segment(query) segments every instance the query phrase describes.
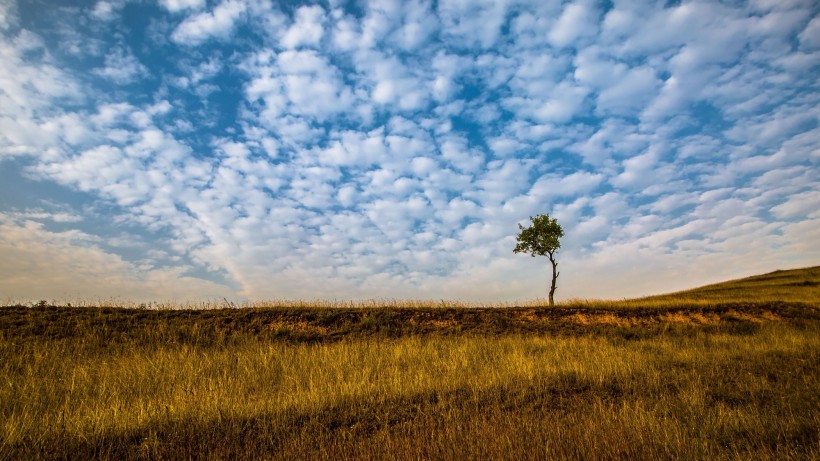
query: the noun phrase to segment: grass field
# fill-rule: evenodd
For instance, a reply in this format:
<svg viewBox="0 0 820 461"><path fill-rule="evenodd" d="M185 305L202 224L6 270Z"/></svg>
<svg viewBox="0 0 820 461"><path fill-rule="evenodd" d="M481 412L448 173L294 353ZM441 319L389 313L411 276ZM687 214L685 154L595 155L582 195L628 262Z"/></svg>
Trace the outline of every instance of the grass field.
<svg viewBox="0 0 820 461"><path fill-rule="evenodd" d="M745 459L820 459L820 267L774 273L663 296L621 301L572 301L549 309L537 306L473 306L444 301L373 301L360 306L337 302L273 302L229 308L203 304L202 309L130 308L119 306L7 306L0 309L0 459Z"/></svg>

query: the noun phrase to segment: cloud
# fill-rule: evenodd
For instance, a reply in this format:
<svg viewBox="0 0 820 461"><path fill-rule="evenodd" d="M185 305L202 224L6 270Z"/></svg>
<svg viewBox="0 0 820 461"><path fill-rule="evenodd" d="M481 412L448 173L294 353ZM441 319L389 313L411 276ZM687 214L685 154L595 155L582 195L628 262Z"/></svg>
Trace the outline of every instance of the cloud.
<svg viewBox="0 0 820 461"><path fill-rule="evenodd" d="M659 179L657 175L660 158L661 156L660 147L656 146L652 146L645 152L627 159L622 162L623 171L619 174L611 179L611 183L616 187L633 189L638 188L646 188L647 185L654 183Z"/></svg>
<svg viewBox="0 0 820 461"><path fill-rule="evenodd" d="M815 263L818 256L817 248L808 242L816 232L808 221L793 225L786 225L781 229L787 234L781 235L777 228L755 218L729 219L723 218L719 221L701 222L657 231L633 242L610 242L588 256L573 258L565 254L562 274L564 278L563 289L582 292L594 297L631 297L686 289L698 284L716 283L727 279L753 275L779 268L804 267ZM609 270L623 271L628 284L619 284L617 277L608 277L603 273ZM588 285L590 276L602 283L594 287ZM726 259L731 261L724 265Z"/></svg>
<svg viewBox="0 0 820 461"><path fill-rule="evenodd" d="M318 157L325 163L332 165L366 167L377 164L386 157L388 151L383 134L383 130L374 130L368 133L363 133L351 130L339 133L334 136L335 140L325 149L318 153Z"/></svg>
<svg viewBox="0 0 820 461"><path fill-rule="evenodd" d="M174 42L185 45L193 46L198 45L211 38L227 39L233 31L235 23L247 8L246 4L238 0L225 0L214 8L211 12L203 12L186 18L174 31L171 37Z"/></svg>
<svg viewBox="0 0 820 461"><path fill-rule="evenodd" d="M577 196L589 192L601 183L604 178L604 175L579 171L566 176L558 176L554 174L545 175L537 179L529 193L537 197L554 196Z"/></svg>
<svg viewBox="0 0 820 461"><path fill-rule="evenodd" d="M443 33L453 45L469 48L477 47L486 49L495 44L499 37L502 25L506 19L508 6L506 1L485 0L477 1L453 0L446 0L438 2L438 12L443 28Z"/></svg>
<svg viewBox="0 0 820 461"><path fill-rule="evenodd" d="M535 108L533 116L538 122L566 122L572 119L573 116L579 112L588 92L586 88L564 81L559 84L552 92L552 96L539 107Z"/></svg>
<svg viewBox="0 0 820 461"><path fill-rule="evenodd" d="M183 11L191 9L194 10L198 10L204 7L206 3L205 0L159 0L160 5L169 11L174 13Z"/></svg>
<svg viewBox="0 0 820 461"><path fill-rule="evenodd" d="M123 0L108 1L102 0L96 3L91 13L93 16L103 21L111 21L115 19L126 2Z"/></svg>
<svg viewBox="0 0 820 461"><path fill-rule="evenodd" d="M427 105L429 97L429 88L416 73L397 58L377 51L369 51L356 54L355 63L358 69L367 76L367 80L363 82L369 89L370 97L378 106L394 106L403 111L413 111L421 109Z"/></svg>
<svg viewBox="0 0 820 461"><path fill-rule="evenodd" d="M621 79L599 93L597 100L597 109L604 112L627 115L632 114L641 109L652 97L659 83L654 70L647 67L638 67L626 71Z"/></svg>
<svg viewBox="0 0 820 461"><path fill-rule="evenodd" d="M105 56L105 66L94 71L98 75L111 80L120 85L131 83L148 74L147 68L131 53L118 48Z"/></svg>
<svg viewBox="0 0 820 461"><path fill-rule="evenodd" d="M403 10L403 16L401 25L393 32L392 39L400 49L407 51L412 51L417 49L427 43L432 36L439 30L440 25L438 19L432 10L432 2L420 0L412 1L402 2Z"/></svg>
<svg viewBox="0 0 820 461"><path fill-rule="evenodd" d="M817 203L820 203L820 192L816 191L807 191L789 197L785 202L772 208L771 211L778 217L782 219L807 217L817 218L820 211L818 210Z"/></svg>
<svg viewBox="0 0 820 461"><path fill-rule="evenodd" d="M0 251L4 256L0 261L0 297L15 302L24 302L44 299L92 301L103 299L117 299L137 302L162 300L193 301L205 299L217 299L232 295L229 287L186 275L188 267L153 267L131 263L114 254L107 252L100 247L98 238L76 230L50 231L41 224L30 219L38 216L14 217L0 212Z"/></svg>
<svg viewBox="0 0 820 461"><path fill-rule="evenodd" d="M197 66L191 67L184 65L180 65L181 69L186 75L176 77L171 80L170 84L179 88L188 90L204 100L207 100L210 95L219 90L219 88L211 82L216 75L222 70L222 63L215 59L207 62L201 63Z"/></svg>
<svg viewBox="0 0 820 461"><path fill-rule="evenodd" d="M798 37L802 47L813 50L820 48L820 17L814 17L808 24Z"/></svg>
<svg viewBox="0 0 820 461"><path fill-rule="evenodd" d="M324 27L323 25L325 13L321 7L313 5L309 7L305 6L300 8L296 11L293 25L287 31L283 36L280 42L284 48L296 48L302 45L315 47L319 44L324 34Z"/></svg>
<svg viewBox="0 0 820 461"><path fill-rule="evenodd" d="M262 101L265 105L261 115L272 127L282 119L286 119L285 125L293 126L298 119L287 118L287 115L309 118L324 121L350 108L355 99L351 90L343 84L340 72L323 56L311 50L287 51L274 55L265 53L259 56L248 69L254 77L245 90L250 102Z"/></svg>
<svg viewBox="0 0 820 461"><path fill-rule="evenodd" d="M554 47L565 47L571 43L578 43L579 38L587 38L593 36L597 33L597 18L598 14L595 10L595 6L589 2L571 2L566 4L560 16L548 34L549 40Z"/></svg>
<svg viewBox="0 0 820 461"><path fill-rule="evenodd" d="M32 155L46 157L53 155L60 138L51 128L61 126L76 133L82 129L76 122L80 117L62 117L58 108L62 104L78 104L84 100L79 80L63 70L44 52L45 46L41 38L23 29L18 34L7 37L3 36L0 42L0 66L8 72L0 82L0 158L8 156ZM72 133L66 132L67 138L72 139Z"/></svg>
<svg viewBox="0 0 820 461"><path fill-rule="evenodd" d="M46 108L52 100L67 99L80 99L82 96L77 82L71 75L60 70L56 63L43 53L45 45L39 37L23 29L18 34L0 42L0 54L4 67L9 73L1 82L3 92L5 113L12 112L16 114L30 113L34 110ZM40 54L41 58L31 59L27 56Z"/></svg>
<svg viewBox="0 0 820 461"><path fill-rule="evenodd" d="M58 223L73 223L82 221L84 219L79 215L74 213L62 211L56 212L49 212L42 210L36 210L32 209L24 212L14 212L4 213L6 219L17 222L22 221L27 221L32 220L37 221L46 220Z"/></svg>
<svg viewBox="0 0 820 461"><path fill-rule="evenodd" d="M17 20L17 14L16 10L17 6L15 2L4 2L0 4L0 30L5 30L16 24Z"/></svg>
<svg viewBox="0 0 820 461"><path fill-rule="evenodd" d="M26 197L0 200L9 239L24 241L34 262L52 252L77 275L64 280L38 262L26 269L62 286L90 284L97 271L68 263L72 258L96 261L111 274L111 286L127 294L140 290L174 294L170 283L188 285L183 291L262 297L461 297L469 299L517 299L543 295L543 262L512 255L517 222L548 211L565 226L560 296L623 296L684 287L743 272L818 259L811 239L820 144L813 10L808 3L731 5L703 2L672 4L618 2L605 12L590 2L547 3L438 1L366 2L358 6L296 3L282 12L274 2L229 0L213 3L180 0L129 4L142 20L115 14L115 5L96 4L107 21L79 21L83 8L36 24L7 8L0 37L0 66L8 71L0 83L0 152ZM73 30L72 43L100 44L93 53L75 53L58 43L61 27ZM5 240L1 256L26 257ZM189 274L219 274L230 287ZM33 291L36 277L28 274L20 286ZM41 200L73 205L56 212ZM134 232L142 236L132 247L124 244ZM748 249L767 256L754 259Z"/></svg>

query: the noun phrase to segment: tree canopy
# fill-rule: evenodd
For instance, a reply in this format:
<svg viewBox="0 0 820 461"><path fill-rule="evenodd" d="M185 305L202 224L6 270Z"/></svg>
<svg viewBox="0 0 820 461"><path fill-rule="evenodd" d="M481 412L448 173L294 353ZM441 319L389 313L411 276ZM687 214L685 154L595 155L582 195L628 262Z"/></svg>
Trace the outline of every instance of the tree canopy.
<svg viewBox="0 0 820 461"><path fill-rule="evenodd" d="M540 214L530 218L532 225L526 228L519 224L519 228L521 231L517 237L517 243L513 253L530 253L533 257L537 256L553 255L555 251L560 248L560 239L564 234L563 229L556 219L550 218L549 214Z"/></svg>

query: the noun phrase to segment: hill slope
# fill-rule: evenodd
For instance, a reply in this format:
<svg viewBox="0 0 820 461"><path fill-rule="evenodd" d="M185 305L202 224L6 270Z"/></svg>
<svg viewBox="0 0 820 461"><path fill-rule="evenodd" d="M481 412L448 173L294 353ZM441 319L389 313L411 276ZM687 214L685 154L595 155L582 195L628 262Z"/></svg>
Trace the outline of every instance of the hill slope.
<svg viewBox="0 0 820 461"><path fill-rule="evenodd" d="M820 299L820 266L788 270L780 270L769 273L705 286L679 292L643 298L643 300L662 301L679 301L688 300L718 302L802 302L817 305Z"/></svg>

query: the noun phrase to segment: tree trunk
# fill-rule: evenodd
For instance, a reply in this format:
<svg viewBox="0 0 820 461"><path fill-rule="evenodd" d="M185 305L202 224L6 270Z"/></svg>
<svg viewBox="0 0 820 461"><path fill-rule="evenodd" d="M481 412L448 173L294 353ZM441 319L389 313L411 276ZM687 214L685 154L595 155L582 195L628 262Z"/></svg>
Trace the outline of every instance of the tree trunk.
<svg viewBox="0 0 820 461"><path fill-rule="evenodd" d="M550 306L554 306L554 295L556 288L556 283L559 273L557 270L557 262L554 258L550 253L549 258L552 265L552 274L551 285L549 293L549 302Z"/></svg>

